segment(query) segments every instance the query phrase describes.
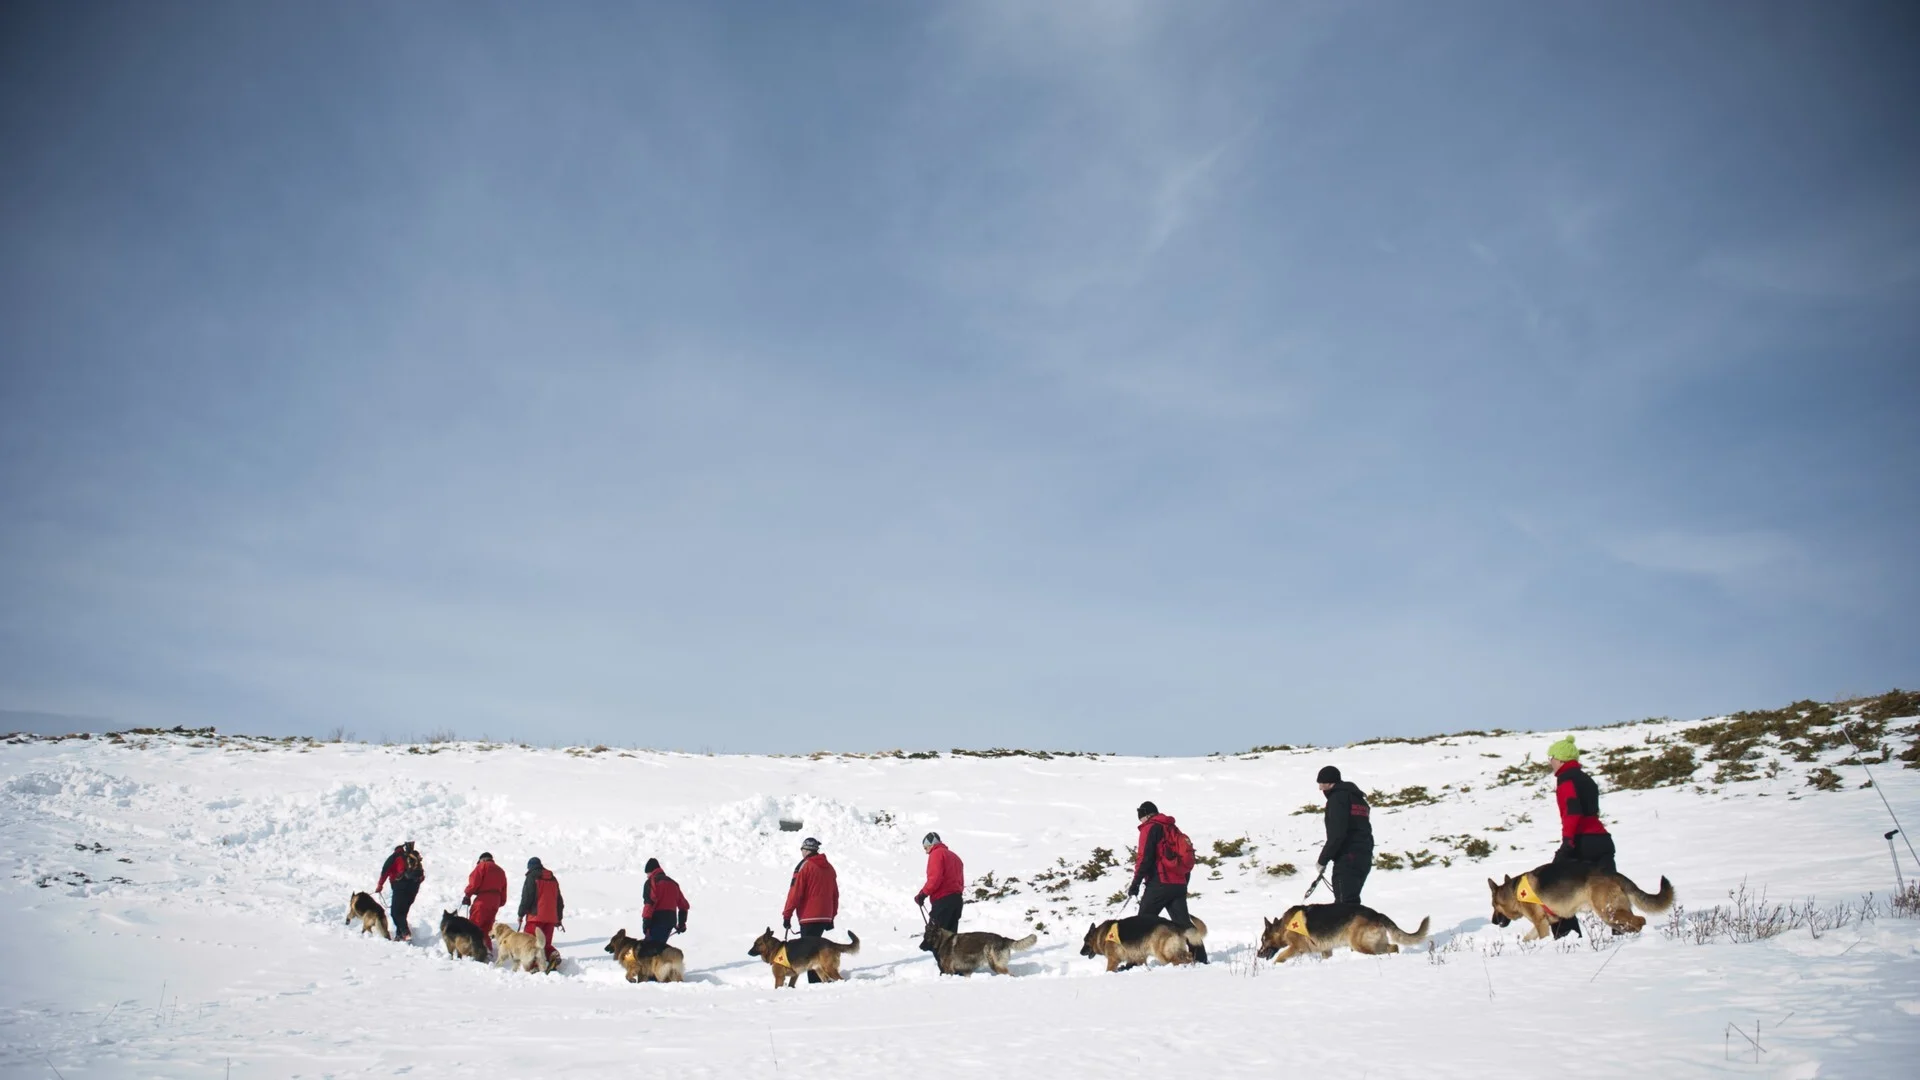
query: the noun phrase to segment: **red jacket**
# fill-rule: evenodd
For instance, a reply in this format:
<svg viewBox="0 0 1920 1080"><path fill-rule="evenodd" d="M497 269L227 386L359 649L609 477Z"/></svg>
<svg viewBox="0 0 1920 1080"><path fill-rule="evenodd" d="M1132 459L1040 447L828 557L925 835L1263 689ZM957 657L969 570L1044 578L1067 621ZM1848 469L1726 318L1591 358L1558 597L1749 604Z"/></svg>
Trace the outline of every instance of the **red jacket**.
<svg viewBox="0 0 1920 1080"><path fill-rule="evenodd" d="M527 921L555 925L562 921L563 906L557 880L550 870L543 869L536 881L536 903L534 912L527 917Z"/></svg>
<svg viewBox="0 0 1920 1080"><path fill-rule="evenodd" d="M481 899L490 900L495 911L507 900L507 879L503 868L491 860L484 860L477 863L471 872L462 899Z"/></svg>
<svg viewBox="0 0 1920 1080"><path fill-rule="evenodd" d="M1184 870L1164 864L1160 861L1158 848L1166 835L1165 828L1175 828L1175 821L1171 816L1162 813L1153 815L1140 823L1136 853L1135 882L1146 881L1173 885L1186 884L1189 880L1190 870ZM1143 877L1143 868L1152 866L1152 875ZM1156 829L1160 829L1160 838L1156 840L1152 835Z"/></svg>
<svg viewBox="0 0 1920 1080"><path fill-rule="evenodd" d="M797 915L800 923L831 922L836 917L838 903L837 874L823 854L815 853L803 859L795 870L783 911L783 922Z"/></svg>
<svg viewBox="0 0 1920 1080"><path fill-rule="evenodd" d="M1598 787L1577 761L1569 761L1560 765L1554 773L1558 779L1556 798L1562 821L1563 842L1571 844L1579 835L1602 834L1608 833L1598 815Z"/></svg>
<svg viewBox="0 0 1920 1080"><path fill-rule="evenodd" d="M647 875L647 881L643 891L642 920L652 919L657 911L673 912L689 910L690 906L679 886L661 870L656 870Z"/></svg>
<svg viewBox="0 0 1920 1080"><path fill-rule="evenodd" d="M926 881L921 890L921 895L932 900L937 900L961 892L964 886L964 874L962 860L943 843L936 843L929 849Z"/></svg>
<svg viewBox="0 0 1920 1080"><path fill-rule="evenodd" d="M403 874L406 868L406 860L404 852L401 848L396 848L394 852L383 866L383 870L375 891L378 892L384 889L389 881L397 879Z"/></svg>

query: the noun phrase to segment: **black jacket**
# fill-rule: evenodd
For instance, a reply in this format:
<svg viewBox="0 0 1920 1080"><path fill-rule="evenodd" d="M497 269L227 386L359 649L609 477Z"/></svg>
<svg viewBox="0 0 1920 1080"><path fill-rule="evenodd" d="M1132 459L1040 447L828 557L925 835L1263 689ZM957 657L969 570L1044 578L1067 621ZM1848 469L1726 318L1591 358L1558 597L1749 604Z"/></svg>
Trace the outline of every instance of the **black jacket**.
<svg viewBox="0 0 1920 1080"><path fill-rule="evenodd" d="M1370 855L1374 846L1370 822L1370 808L1362 791L1350 781L1340 781L1326 793L1325 823L1327 838L1317 861L1324 864L1346 854Z"/></svg>

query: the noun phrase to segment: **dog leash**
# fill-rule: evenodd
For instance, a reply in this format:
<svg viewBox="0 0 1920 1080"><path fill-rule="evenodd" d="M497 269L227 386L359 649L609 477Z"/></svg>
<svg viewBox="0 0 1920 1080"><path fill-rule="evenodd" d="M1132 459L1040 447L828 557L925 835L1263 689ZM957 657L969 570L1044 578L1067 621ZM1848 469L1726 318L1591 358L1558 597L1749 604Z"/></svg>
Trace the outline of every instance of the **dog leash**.
<svg viewBox="0 0 1920 1080"><path fill-rule="evenodd" d="M1303 900L1310 898L1325 879L1328 864L1322 864L1318 875L1303 897Z"/></svg>

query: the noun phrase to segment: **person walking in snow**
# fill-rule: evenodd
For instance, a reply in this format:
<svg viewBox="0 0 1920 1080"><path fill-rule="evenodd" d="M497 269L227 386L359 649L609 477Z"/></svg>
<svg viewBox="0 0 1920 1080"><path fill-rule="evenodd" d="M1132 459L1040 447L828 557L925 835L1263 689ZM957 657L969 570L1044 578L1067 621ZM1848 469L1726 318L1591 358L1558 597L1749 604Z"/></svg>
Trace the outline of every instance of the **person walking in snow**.
<svg viewBox="0 0 1920 1080"><path fill-rule="evenodd" d="M684 933L687 928L687 913L690 906L678 884L664 873L657 859L649 858L645 864L646 881L643 886L642 901L643 938L650 942L665 943L673 933Z"/></svg>
<svg viewBox="0 0 1920 1080"><path fill-rule="evenodd" d="M1615 844L1599 816L1599 800L1597 784L1584 770L1579 761L1579 751L1571 735L1550 744L1548 758L1555 762L1556 802L1560 812L1562 841L1554 856L1554 863L1574 861L1586 863L1610 872L1615 871ZM1556 939L1578 929L1578 919L1570 917L1554 922L1553 935Z"/></svg>
<svg viewBox="0 0 1920 1080"><path fill-rule="evenodd" d="M928 856L926 881L914 898L917 906L931 900L931 911L926 917L929 924L942 927L957 934L963 906L964 869L961 859L944 844L937 832L929 832L923 838L923 850Z"/></svg>
<svg viewBox="0 0 1920 1080"><path fill-rule="evenodd" d="M496 864L490 852L483 852L479 856L466 884L462 902L470 906L469 918L483 934L490 934L498 911L503 906L507 896L507 879L503 868Z"/></svg>
<svg viewBox="0 0 1920 1080"><path fill-rule="evenodd" d="M1144 916L1164 915L1183 931L1193 926L1187 907L1187 888L1194 862L1191 842L1178 829L1173 818L1160 812L1152 801L1144 801L1136 810L1139 825L1135 872L1127 894L1129 898L1140 896L1139 915ZM1204 944L1189 944L1193 959L1202 964L1209 963Z"/></svg>
<svg viewBox="0 0 1920 1080"><path fill-rule="evenodd" d="M555 933L564 923L564 900L556 878L551 871L544 868L539 858L533 857L528 860L518 911L522 933L534 933L537 928L545 938L547 955L554 966L561 958L553 942Z"/></svg>
<svg viewBox="0 0 1920 1080"><path fill-rule="evenodd" d="M384 865L375 893L381 893L390 881L393 887L390 906L395 940L411 941L409 913L425 875L423 861L411 840L396 847Z"/></svg>
<svg viewBox="0 0 1920 1080"><path fill-rule="evenodd" d="M833 928L838 906L837 873L820 850L821 842L809 836L801 844L802 857L793 872L782 916L783 931L791 929L794 918L799 917L801 938L820 937ZM819 983L818 973L810 970L807 977L810 983Z"/></svg>
<svg viewBox="0 0 1920 1080"><path fill-rule="evenodd" d="M1335 903L1360 904L1363 885L1371 869L1373 857L1373 836L1370 823L1370 807L1361 789L1354 783L1343 780L1338 767L1330 765L1322 768L1317 775L1317 785L1326 797L1325 820L1326 841L1316 860L1323 874L1332 863L1331 882Z"/></svg>

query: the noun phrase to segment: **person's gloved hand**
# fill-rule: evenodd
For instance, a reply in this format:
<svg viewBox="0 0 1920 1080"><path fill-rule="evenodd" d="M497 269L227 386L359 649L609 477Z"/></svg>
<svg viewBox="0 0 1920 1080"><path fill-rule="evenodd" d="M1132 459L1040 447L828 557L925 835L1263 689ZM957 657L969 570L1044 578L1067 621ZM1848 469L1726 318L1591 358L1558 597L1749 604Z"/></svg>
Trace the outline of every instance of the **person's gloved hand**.
<svg viewBox="0 0 1920 1080"><path fill-rule="evenodd" d="M926 895L923 891L914 895L914 902L918 905L923 905L926 900Z"/></svg>
<svg viewBox="0 0 1920 1080"><path fill-rule="evenodd" d="M782 922L783 932L791 932L791 917L784 917Z"/></svg>
<svg viewBox="0 0 1920 1080"><path fill-rule="evenodd" d="M1127 895L1129 899L1137 897L1140 891L1140 886L1137 880L1130 884Z"/></svg>
<svg viewBox="0 0 1920 1080"><path fill-rule="evenodd" d="M682 912L676 924L675 932L684 934L687 929L687 921L685 913Z"/></svg>

